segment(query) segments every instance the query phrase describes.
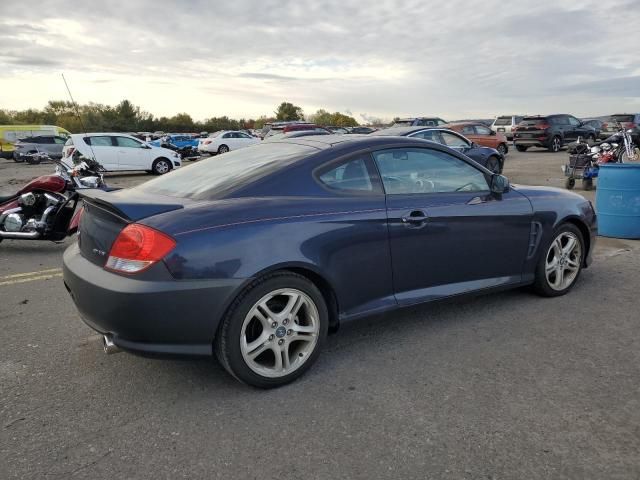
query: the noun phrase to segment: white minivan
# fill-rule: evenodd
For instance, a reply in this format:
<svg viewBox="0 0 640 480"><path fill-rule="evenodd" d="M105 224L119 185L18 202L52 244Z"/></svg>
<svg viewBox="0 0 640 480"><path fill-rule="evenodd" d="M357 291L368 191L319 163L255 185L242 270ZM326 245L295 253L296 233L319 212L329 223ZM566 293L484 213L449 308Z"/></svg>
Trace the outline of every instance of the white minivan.
<svg viewBox="0 0 640 480"><path fill-rule="evenodd" d="M83 157L94 158L108 171L132 171L141 170L160 175L168 172L173 169L181 166L181 158L177 153L169 149L153 146L129 135L118 133L90 133L88 134L71 134L63 149L63 162L68 163L64 160L70 160L76 149Z"/></svg>

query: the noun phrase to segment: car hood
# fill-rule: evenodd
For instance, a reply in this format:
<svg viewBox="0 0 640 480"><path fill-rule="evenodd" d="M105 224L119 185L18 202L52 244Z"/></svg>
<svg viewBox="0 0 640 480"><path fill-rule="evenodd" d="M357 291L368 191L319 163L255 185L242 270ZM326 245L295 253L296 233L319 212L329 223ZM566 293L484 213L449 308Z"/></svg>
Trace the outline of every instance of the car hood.
<svg viewBox="0 0 640 480"><path fill-rule="evenodd" d="M516 184L512 184L511 187L516 191L524 195L528 198L533 201L537 199L541 200L543 199L548 200L550 199L563 200L579 204L588 203L587 199L579 194L560 188L543 186L533 186Z"/></svg>

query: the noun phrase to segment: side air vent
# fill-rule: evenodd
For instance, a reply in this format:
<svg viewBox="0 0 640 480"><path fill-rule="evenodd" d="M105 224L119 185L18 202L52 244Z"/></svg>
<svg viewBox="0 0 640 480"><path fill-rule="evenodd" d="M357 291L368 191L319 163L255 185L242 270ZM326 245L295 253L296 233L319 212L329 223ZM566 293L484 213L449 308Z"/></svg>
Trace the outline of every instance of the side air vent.
<svg viewBox="0 0 640 480"><path fill-rule="evenodd" d="M532 222L531 224L530 237L528 247L527 259L531 259L535 254L539 245L541 239L542 229L542 225L538 222Z"/></svg>

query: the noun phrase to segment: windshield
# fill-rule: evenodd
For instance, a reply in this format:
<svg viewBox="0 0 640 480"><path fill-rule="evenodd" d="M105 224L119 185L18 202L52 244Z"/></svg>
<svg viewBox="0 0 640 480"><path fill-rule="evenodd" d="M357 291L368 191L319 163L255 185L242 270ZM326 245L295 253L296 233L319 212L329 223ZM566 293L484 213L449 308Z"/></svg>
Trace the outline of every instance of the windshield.
<svg viewBox="0 0 640 480"><path fill-rule="evenodd" d="M505 125L511 125L512 121L512 118L510 117L498 117L495 122L494 125L504 126Z"/></svg>
<svg viewBox="0 0 640 480"><path fill-rule="evenodd" d="M220 198L236 189L260 178L315 152L316 148L296 144L282 143L267 143L232 151L220 156L212 157L145 183L134 189L146 193L201 200Z"/></svg>

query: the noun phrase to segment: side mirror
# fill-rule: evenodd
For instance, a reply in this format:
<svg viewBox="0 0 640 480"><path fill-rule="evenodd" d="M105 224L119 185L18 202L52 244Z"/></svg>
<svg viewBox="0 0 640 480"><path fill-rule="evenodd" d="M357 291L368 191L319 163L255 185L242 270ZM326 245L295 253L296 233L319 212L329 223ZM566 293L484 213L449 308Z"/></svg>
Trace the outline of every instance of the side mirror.
<svg viewBox="0 0 640 480"><path fill-rule="evenodd" d="M469 146L467 147L463 147L466 148L477 148L478 146L479 145L475 142L471 142Z"/></svg>
<svg viewBox="0 0 640 480"><path fill-rule="evenodd" d="M490 130L490 135L493 136L497 135L496 131L492 130Z"/></svg>
<svg viewBox="0 0 640 480"><path fill-rule="evenodd" d="M492 193L498 194L502 194L508 192L510 186L508 178L502 175L498 174L494 174L491 179L491 184L490 189Z"/></svg>

